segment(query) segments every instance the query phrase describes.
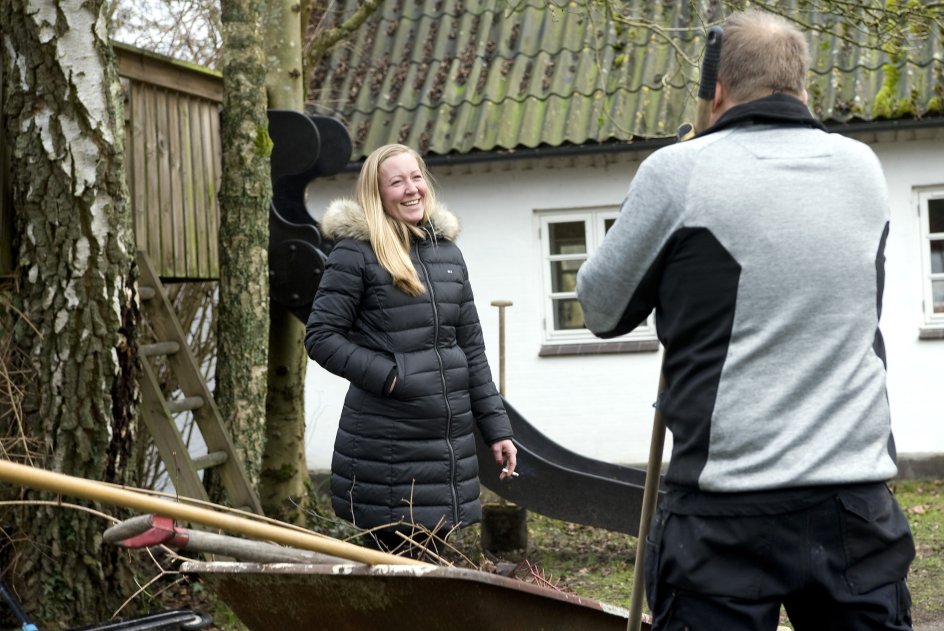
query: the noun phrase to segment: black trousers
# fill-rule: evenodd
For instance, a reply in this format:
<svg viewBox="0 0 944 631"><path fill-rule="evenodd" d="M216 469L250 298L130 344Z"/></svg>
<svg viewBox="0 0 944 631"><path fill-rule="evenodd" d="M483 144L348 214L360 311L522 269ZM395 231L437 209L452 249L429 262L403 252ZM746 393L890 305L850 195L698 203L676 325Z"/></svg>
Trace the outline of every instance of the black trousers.
<svg viewBox="0 0 944 631"><path fill-rule="evenodd" d="M776 629L782 604L797 631L911 630L911 599L905 578L915 550L908 522L890 491L882 484L861 489L837 491L835 495L808 508L783 514L740 516L705 516L671 513L660 509L654 517L646 543L646 587L655 630L762 631Z"/></svg>

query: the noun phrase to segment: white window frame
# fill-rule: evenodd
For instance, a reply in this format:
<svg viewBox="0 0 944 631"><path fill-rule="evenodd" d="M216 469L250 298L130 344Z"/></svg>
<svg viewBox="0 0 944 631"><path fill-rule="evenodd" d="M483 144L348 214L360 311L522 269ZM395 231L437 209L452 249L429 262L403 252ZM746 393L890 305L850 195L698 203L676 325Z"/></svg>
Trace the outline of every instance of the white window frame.
<svg viewBox="0 0 944 631"><path fill-rule="evenodd" d="M606 220L616 218L619 213L619 206L598 206L594 207L562 209L540 209L535 211L539 225L539 235L543 284L544 322L544 343L550 345L589 343L616 343L628 341L657 341L653 315L650 314L645 321L629 333L622 336L605 340L596 337L587 329L555 330L554 325L554 299L576 298L576 292L552 292L553 284L552 263L556 261L588 259L596 250L604 237ZM580 254L550 254L550 224L584 221L587 240L587 252Z"/></svg>
<svg viewBox="0 0 944 631"><path fill-rule="evenodd" d="M932 273L930 241L944 241L944 232L930 233L930 200L944 200L944 187L931 189L919 190L917 193L920 222L920 243L922 275L924 329L944 329L944 313L934 313L932 285L934 281L944 281L944 273Z"/></svg>

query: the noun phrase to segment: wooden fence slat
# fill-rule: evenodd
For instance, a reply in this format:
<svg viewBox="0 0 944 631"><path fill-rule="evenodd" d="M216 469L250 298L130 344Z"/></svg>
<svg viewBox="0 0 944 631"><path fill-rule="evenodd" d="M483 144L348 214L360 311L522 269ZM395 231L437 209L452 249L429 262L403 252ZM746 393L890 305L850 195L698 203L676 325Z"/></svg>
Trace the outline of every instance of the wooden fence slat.
<svg viewBox="0 0 944 631"><path fill-rule="evenodd" d="M170 132L168 100L168 90L158 88L155 92L158 98L159 105L156 118L159 154L159 191L160 205L159 210L161 234L161 242L159 275L164 276L172 275L174 256L172 226L171 160L169 142Z"/></svg>
<svg viewBox="0 0 944 631"><path fill-rule="evenodd" d="M161 248L161 233L159 184L160 180L159 169L160 156L158 144L158 136L157 123L158 109L156 93L156 87L142 85L145 96L145 145L143 153L146 161L146 202L144 206L147 217L148 230L147 235L147 251L156 261L160 262Z"/></svg>
<svg viewBox="0 0 944 631"><path fill-rule="evenodd" d="M184 206L183 183L186 176L183 168L182 149L180 139L180 121L179 110L180 92L167 91L166 95L167 101L168 125L167 133L168 143L168 154L170 170L170 207L169 224L164 227L171 237L172 264L170 274L174 277L180 278L184 276L185 265L184 234Z"/></svg>
<svg viewBox="0 0 944 631"><path fill-rule="evenodd" d="M181 227L182 233L184 268L184 277L199 277L196 243L194 241L194 234L195 218L198 211L195 198L194 183L199 168L195 168L193 157L193 146L191 132L193 124L191 117L191 106L194 99L187 95L181 95L179 102L181 155L183 175L182 179L183 193L183 214L184 220Z"/></svg>
<svg viewBox="0 0 944 631"><path fill-rule="evenodd" d="M193 219L193 229L189 236L191 246L196 253L197 268L196 273L198 277L211 277L211 272L207 246L203 229L210 214L210 208L206 194L207 188L207 172L205 164L202 136L202 109L209 106L206 102L193 99L190 105L192 123L190 133L194 167L192 171L194 190L195 213Z"/></svg>
<svg viewBox="0 0 944 631"><path fill-rule="evenodd" d="M207 245L211 269L215 276L219 274L218 242L219 230L219 215L218 192L220 188L221 176L221 145L218 109L210 112L208 107L208 124L205 128L205 139L209 152L207 166L212 168L211 177L208 183L212 184L211 206L216 212L208 213L206 246Z"/></svg>
<svg viewBox="0 0 944 631"><path fill-rule="evenodd" d="M146 91L141 84L129 80L128 91L129 120L127 126L130 132L126 134L128 183L133 207L134 227L136 241L142 249L147 247L149 235L147 204L147 183L146 168L147 164L146 116Z"/></svg>

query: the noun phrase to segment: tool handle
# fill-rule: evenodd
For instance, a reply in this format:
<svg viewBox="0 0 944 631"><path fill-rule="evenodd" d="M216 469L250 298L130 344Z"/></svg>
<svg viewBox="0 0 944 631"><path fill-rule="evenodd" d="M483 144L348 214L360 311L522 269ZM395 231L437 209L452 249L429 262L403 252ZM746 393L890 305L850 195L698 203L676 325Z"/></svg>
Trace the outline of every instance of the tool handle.
<svg viewBox="0 0 944 631"><path fill-rule="evenodd" d="M721 27L715 26L708 31L705 53L703 59L698 94L698 102L694 127L694 133L702 133L709 125L712 104L715 94L723 33Z"/></svg>
<svg viewBox="0 0 944 631"><path fill-rule="evenodd" d="M662 460L666 430L660 408L661 398L665 389L664 364L660 374L653 424L640 519L634 568L632 591L630 595L630 605L627 631L640 631L643 619L642 608L645 595L644 566L645 562L645 550L650 524L658 502Z"/></svg>
<svg viewBox="0 0 944 631"><path fill-rule="evenodd" d="M721 47L723 36L723 29L719 26L713 26L708 31L705 51L703 57L698 95L698 99L709 100L714 99L715 87L717 79Z"/></svg>

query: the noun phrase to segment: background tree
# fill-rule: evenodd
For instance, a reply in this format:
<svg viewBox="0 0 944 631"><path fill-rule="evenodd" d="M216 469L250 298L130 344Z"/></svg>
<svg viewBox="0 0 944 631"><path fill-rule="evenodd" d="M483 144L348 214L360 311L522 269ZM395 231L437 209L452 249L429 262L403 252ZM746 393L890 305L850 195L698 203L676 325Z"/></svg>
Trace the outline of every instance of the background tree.
<svg viewBox="0 0 944 631"><path fill-rule="evenodd" d="M343 45L347 38L357 31L370 16L383 4L384 0L363 0L355 11L330 28L324 27L324 20L330 8L330 3L323 1L314 4L306 22L308 28L305 47L305 59L306 77L311 77L313 68L336 46Z"/></svg>
<svg viewBox="0 0 944 631"><path fill-rule="evenodd" d="M219 254L220 260L217 379L215 396L234 443L243 460L252 485L258 486L265 440L265 414L268 329L268 211L271 198L269 163L271 144L267 130L265 82L266 75L262 25L265 5L254 0L221 0L224 96L221 112L222 177L219 197L221 218Z"/></svg>
<svg viewBox="0 0 944 631"><path fill-rule="evenodd" d="M915 0L800 0L793 2L766 0L689 0L685 2L691 19L690 31L668 30L664 27L662 5L658 3L641 4L624 0L604 0L606 19L613 21L631 38L641 33L674 47L681 72L687 73L698 65L698 60L688 57L677 43L679 39L704 32L709 25L720 22L731 12L752 8L776 14L796 24L804 31L825 33L835 37L851 49L880 51L888 55L890 62L883 69L887 91L892 91L897 74L894 70L908 61L910 51L919 47L933 31L944 29L944 3ZM889 103L880 99L876 107L888 109L875 114L893 114L896 107L906 107L907 103ZM594 13L599 4L592 0L582 0L571 8Z"/></svg>
<svg viewBox="0 0 944 631"><path fill-rule="evenodd" d="M268 380L268 397L266 401L266 446L260 490L260 499L267 514L292 523L304 523L310 487L306 455L305 439L306 421L304 403L304 386L308 358L303 346L304 326L283 306L271 302L270 318ZM309 11L293 0L273 0L266 18L265 30L268 104L270 108L304 112L304 102L302 61L302 14Z"/></svg>
<svg viewBox="0 0 944 631"><path fill-rule="evenodd" d="M221 18L221 2L217 0L108 0L108 16L112 26L112 37L117 40L152 52L202 65L217 70L222 69L223 41Z"/></svg>
<svg viewBox="0 0 944 631"><path fill-rule="evenodd" d="M137 332L139 317L135 302L132 225L123 170L121 95L108 38L103 0L0 0L0 20L2 24L5 136L10 149L18 291L8 297L14 307L3 314L6 327L13 322L13 339L26 363L31 379L23 384L23 430L32 447L30 462L47 469L110 482L135 483L126 477L135 430ZM119 549L102 547L102 521L86 512L43 506L20 509L15 521L25 529L30 545L19 546L10 562L20 593L38 617L54 624L106 617L130 591Z"/></svg>

